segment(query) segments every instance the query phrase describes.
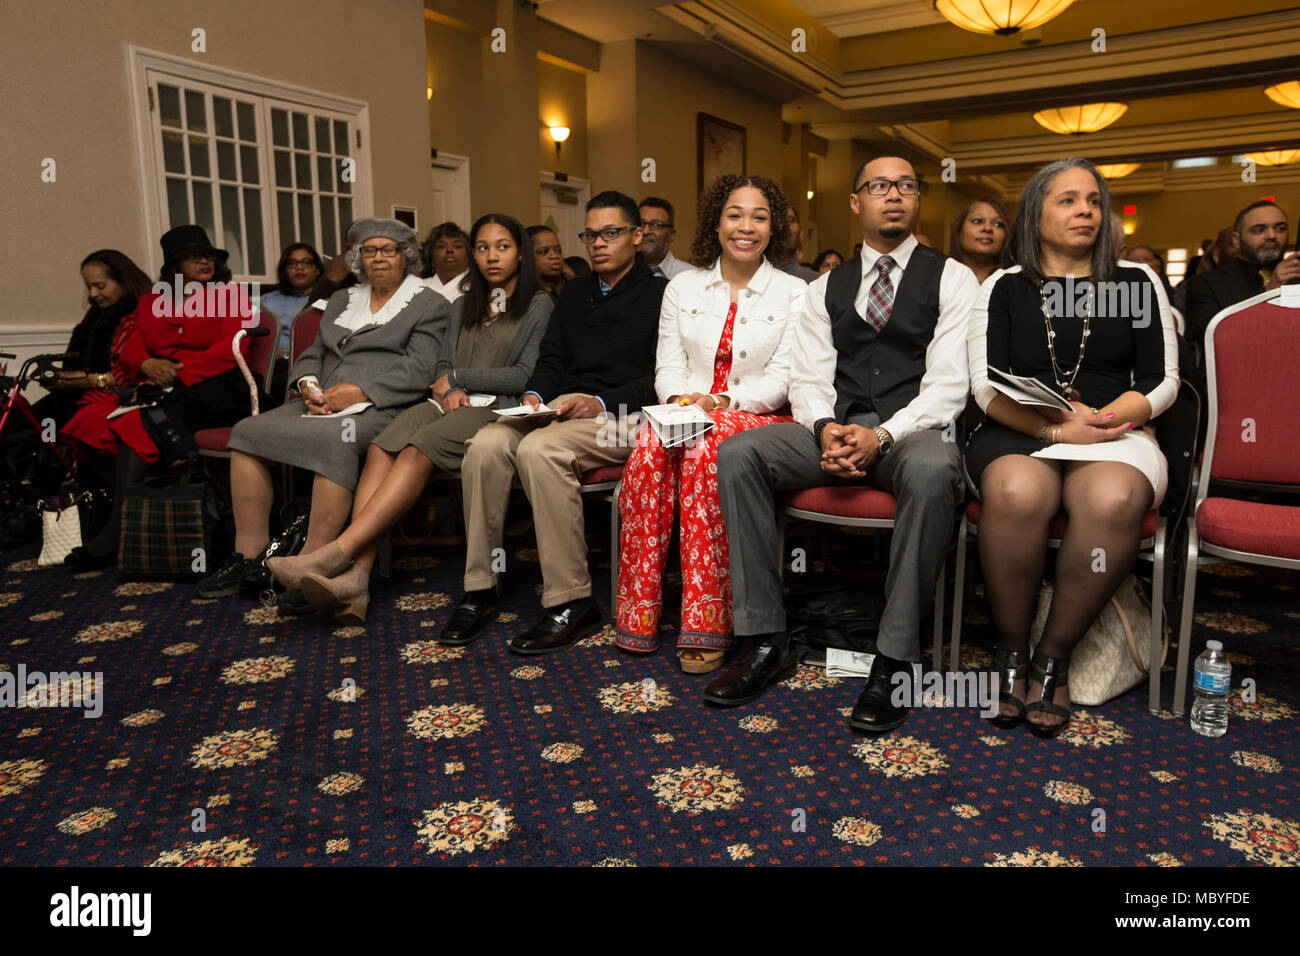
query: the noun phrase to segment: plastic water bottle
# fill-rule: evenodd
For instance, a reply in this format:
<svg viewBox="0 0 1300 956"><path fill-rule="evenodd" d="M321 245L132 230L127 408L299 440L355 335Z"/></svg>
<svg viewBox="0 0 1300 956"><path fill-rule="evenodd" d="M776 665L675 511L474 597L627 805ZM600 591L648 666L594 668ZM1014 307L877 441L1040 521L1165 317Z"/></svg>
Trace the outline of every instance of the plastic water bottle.
<svg viewBox="0 0 1300 956"><path fill-rule="evenodd" d="M1227 729L1231 666L1223 651L1221 641L1210 640L1195 662L1194 675L1194 697L1190 717L1191 728L1197 733L1210 737L1218 737L1224 735Z"/></svg>

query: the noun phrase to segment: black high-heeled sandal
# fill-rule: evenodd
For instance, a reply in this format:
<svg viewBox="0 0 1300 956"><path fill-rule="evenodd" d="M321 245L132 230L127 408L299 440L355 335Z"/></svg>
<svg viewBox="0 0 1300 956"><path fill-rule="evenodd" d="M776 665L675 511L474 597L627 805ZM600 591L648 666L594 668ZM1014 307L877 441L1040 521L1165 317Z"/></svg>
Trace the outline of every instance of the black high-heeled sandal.
<svg viewBox="0 0 1300 956"><path fill-rule="evenodd" d="M1013 695L1015 681L1029 678L1029 655L1027 651L1011 651L999 645L994 649L994 661L999 683L999 704L1005 704L1015 707L1017 712L1014 716L1006 717L1000 713L990 718L993 724L1001 728L1012 728L1025 719L1027 711L1025 701Z"/></svg>
<svg viewBox="0 0 1300 956"><path fill-rule="evenodd" d="M1058 737L1069 723L1072 716L1071 711L1053 702L1057 690L1068 685L1069 658L1060 659L1051 657L1040 651L1036 651L1031 662L1031 680L1040 683L1040 698L1026 704L1026 713L1042 713L1063 718L1061 723L1045 726L1028 720L1031 731L1037 736L1047 739Z"/></svg>

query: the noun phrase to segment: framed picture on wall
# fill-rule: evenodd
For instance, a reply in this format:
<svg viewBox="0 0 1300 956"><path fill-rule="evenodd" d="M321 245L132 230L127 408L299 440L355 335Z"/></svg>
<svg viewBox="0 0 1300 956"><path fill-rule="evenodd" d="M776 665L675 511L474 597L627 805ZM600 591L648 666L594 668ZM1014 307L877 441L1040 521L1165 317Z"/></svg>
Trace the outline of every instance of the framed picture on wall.
<svg viewBox="0 0 1300 956"><path fill-rule="evenodd" d="M746 175L746 128L705 113L697 113L697 140L699 191L703 192L714 179L725 174Z"/></svg>

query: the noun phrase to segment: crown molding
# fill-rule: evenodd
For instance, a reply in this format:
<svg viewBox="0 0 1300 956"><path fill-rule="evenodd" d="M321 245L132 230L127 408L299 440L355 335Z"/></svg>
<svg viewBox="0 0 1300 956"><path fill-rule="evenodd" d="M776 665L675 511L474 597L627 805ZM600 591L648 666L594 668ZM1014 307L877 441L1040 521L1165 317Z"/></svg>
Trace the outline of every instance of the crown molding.
<svg viewBox="0 0 1300 956"><path fill-rule="evenodd" d="M842 39L891 31L944 24L949 22L935 10L932 3L919 4L914 0L862 0L860 5L862 9L819 17L819 22Z"/></svg>

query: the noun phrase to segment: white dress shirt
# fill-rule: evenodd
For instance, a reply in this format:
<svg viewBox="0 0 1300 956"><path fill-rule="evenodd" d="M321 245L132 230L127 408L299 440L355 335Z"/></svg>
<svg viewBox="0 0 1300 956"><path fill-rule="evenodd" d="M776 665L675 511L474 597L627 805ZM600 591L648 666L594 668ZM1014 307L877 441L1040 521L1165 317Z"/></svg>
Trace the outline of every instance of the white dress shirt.
<svg viewBox="0 0 1300 956"><path fill-rule="evenodd" d="M759 414L772 412L785 404L794 331L806 296L807 283L777 270L765 258L745 288L737 296L737 310L733 325L732 362L726 391L732 408ZM661 403L671 395L711 392L714 376L714 362L731 303L730 285L722 277L720 260L709 269L689 268L670 281L663 294L657 350L655 388Z"/></svg>
<svg viewBox="0 0 1300 956"><path fill-rule="evenodd" d="M944 263L939 292L939 314L933 337L926 351L926 368L917 397L880 425L898 442L919 429L938 427L957 418L965 406L969 387L966 340L969 321L979 293L979 284L970 268L950 258ZM834 384L838 356L833 340L831 324L825 301L829 271L809 285L793 351L789 399L795 420L811 430L818 420L835 417L836 392ZM872 286L878 277L877 260L883 255L864 243L860 257L862 277L853 307L863 322ZM911 234L888 255L895 261L889 275L896 297L903 274L918 243Z"/></svg>
<svg viewBox="0 0 1300 956"><path fill-rule="evenodd" d="M667 279L671 280L682 272L695 268L695 267L674 257L670 249L663 260L657 266L651 266L652 270L657 268Z"/></svg>
<svg viewBox="0 0 1300 956"><path fill-rule="evenodd" d="M446 283L442 283L436 273L426 278L420 280L424 286L443 296L449 303L453 303L463 294L460 290L460 284L468 274L468 268L466 270L452 278Z"/></svg>

